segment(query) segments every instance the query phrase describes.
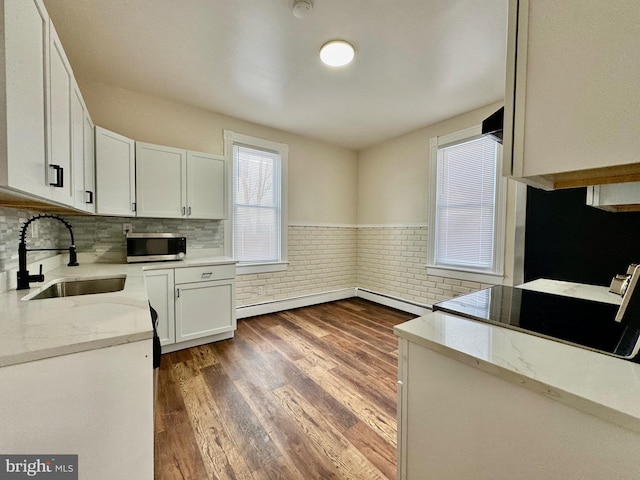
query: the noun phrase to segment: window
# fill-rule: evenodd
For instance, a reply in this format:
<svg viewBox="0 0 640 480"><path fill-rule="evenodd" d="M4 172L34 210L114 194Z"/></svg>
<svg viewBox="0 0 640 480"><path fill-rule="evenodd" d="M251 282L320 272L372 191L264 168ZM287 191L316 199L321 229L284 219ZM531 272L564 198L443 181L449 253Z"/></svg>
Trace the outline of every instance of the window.
<svg viewBox="0 0 640 480"><path fill-rule="evenodd" d="M230 185L231 189L230 202L232 206L230 234L231 255L239 261L239 273L251 273L282 270L286 268L287 252L286 180L288 146L231 132L225 130L225 149L230 165L232 165Z"/></svg>
<svg viewBox="0 0 640 480"><path fill-rule="evenodd" d="M483 137L478 127L431 139L430 191L429 256L428 263L429 273L450 277L489 282L498 280L502 277L505 204L504 191L505 180L501 175L501 147L493 140Z"/></svg>

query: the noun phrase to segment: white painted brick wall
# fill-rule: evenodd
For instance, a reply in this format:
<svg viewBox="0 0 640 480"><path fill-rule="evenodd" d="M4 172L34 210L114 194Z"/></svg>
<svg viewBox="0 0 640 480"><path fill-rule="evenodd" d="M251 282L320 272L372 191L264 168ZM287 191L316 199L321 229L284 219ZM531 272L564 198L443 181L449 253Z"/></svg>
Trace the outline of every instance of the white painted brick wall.
<svg viewBox="0 0 640 480"><path fill-rule="evenodd" d="M287 271L261 274L239 275L236 280L236 298L238 306L248 305L324 292L356 287L357 271L357 227L288 226L288 249L289 265ZM259 286L264 287L264 294L259 294Z"/></svg>
<svg viewBox="0 0 640 480"><path fill-rule="evenodd" d="M290 226L288 230L289 252L289 267L287 271L273 273L242 275L237 278L237 306L247 305L348 288L359 287L423 304L429 304L482 288L489 285L427 275L425 268L428 236L426 227L359 227ZM123 250L123 237L121 231L121 219L98 217L74 217L73 221L77 244L85 244L81 251L95 248L101 241L93 232L97 223L101 225L100 236L107 230L113 233L104 238L104 248ZM17 247L20 222L35 213L10 209L0 209L0 271L17 266ZM208 222L204 227L192 220L187 230L189 239L199 246L199 240L219 245L223 231L219 222ZM145 231L155 228L167 228L167 224L157 227L151 219L135 219L138 230ZM182 231L184 224L172 225L176 231ZM261 286L265 293L258 293Z"/></svg>
<svg viewBox="0 0 640 480"><path fill-rule="evenodd" d="M428 232L426 227L362 227L358 229L357 264L357 287L427 305L489 286L485 284L427 275L426 270Z"/></svg>
<svg viewBox="0 0 640 480"><path fill-rule="evenodd" d="M348 288L357 287L427 305L486 287L491 285L448 278L426 274L425 266L427 254L427 227L359 227L290 226L288 230L289 238L289 267L287 271L272 273L237 276L237 304L241 306ZM261 286L265 289L262 295L258 293Z"/></svg>

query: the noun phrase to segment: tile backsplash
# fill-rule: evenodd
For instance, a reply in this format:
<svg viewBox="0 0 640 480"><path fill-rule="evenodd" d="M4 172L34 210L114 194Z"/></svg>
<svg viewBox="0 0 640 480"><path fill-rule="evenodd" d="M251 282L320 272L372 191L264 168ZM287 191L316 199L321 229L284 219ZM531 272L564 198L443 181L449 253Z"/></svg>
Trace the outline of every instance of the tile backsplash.
<svg viewBox="0 0 640 480"><path fill-rule="evenodd" d="M177 233L183 235L187 238L187 250L222 248L224 243L223 221L205 220L161 219L141 218L111 217L81 216L83 217L68 217L73 226L76 244L78 252L92 252L99 256L120 257L124 261L126 254L126 243L123 231L123 224L128 223L132 225L133 232L140 233Z"/></svg>
<svg viewBox="0 0 640 480"><path fill-rule="evenodd" d="M4 208L0 207L0 272L18 267L18 247L20 240L20 233L24 223L30 218L39 214L40 212L23 209ZM68 248L70 244L68 231L64 225L56 220L44 218L29 225L25 237L28 248L50 248L61 247ZM29 261L39 260L59 254L51 251L40 252L29 252Z"/></svg>
<svg viewBox="0 0 640 480"><path fill-rule="evenodd" d="M132 224L133 231L150 233L165 232L179 233L187 237L188 250L222 248L224 243L223 221L204 220L160 219L59 215L72 225L78 253L93 253L110 261L117 260L125 261L126 253L126 244L123 229L123 223ZM31 210L0 207L0 273L18 268L18 247L21 228L25 221L41 212ZM68 247L70 243L68 231L62 223L51 219L41 219L30 224L27 230L26 240L28 248ZM57 255L59 252L29 252L28 261L31 262Z"/></svg>

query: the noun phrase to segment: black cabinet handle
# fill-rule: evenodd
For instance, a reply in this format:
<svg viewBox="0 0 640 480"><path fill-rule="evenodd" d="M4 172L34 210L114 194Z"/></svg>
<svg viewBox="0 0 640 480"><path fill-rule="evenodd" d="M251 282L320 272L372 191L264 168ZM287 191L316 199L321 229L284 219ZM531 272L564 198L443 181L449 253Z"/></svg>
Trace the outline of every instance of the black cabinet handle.
<svg viewBox="0 0 640 480"><path fill-rule="evenodd" d="M132 211L135 212L136 212L136 204L134 201L132 204Z"/></svg>
<svg viewBox="0 0 640 480"><path fill-rule="evenodd" d="M191 216L191 208L189 205L188 210L188 216Z"/></svg>
<svg viewBox="0 0 640 480"><path fill-rule="evenodd" d="M94 196L92 191L87 191L89 190L85 191L88 196L88 200L84 202L87 204L93 204L94 202Z"/></svg>
<svg viewBox="0 0 640 480"><path fill-rule="evenodd" d="M50 185L56 187L61 188L63 187L64 171L63 167L54 164L50 164L49 167L54 169L56 172L56 181L54 182L50 182Z"/></svg>

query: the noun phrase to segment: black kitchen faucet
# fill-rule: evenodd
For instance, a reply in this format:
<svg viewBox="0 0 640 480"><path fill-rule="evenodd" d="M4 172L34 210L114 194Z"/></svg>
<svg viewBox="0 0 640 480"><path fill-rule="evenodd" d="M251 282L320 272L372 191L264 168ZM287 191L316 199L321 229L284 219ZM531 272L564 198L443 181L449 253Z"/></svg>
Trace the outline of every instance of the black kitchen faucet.
<svg viewBox="0 0 640 480"><path fill-rule="evenodd" d="M68 248L38 248L26 249L25 237L27 228L33 221L44 218L50 218L62 222L69 231L71 239L71 244L69 248L69 261L68 266L78 266L77 255L72 227L67 221L62 218L55 215L47 214L41 214L27 220L22 227L20 235L20 242L18 250L19 260L19 269L17 273L17 290L30 288L30 282L44 282L44 277L42 270L42 264L40 264L40 273L35 275L30 275L27 269L27 251L64 251Z"/></svg>

